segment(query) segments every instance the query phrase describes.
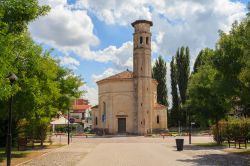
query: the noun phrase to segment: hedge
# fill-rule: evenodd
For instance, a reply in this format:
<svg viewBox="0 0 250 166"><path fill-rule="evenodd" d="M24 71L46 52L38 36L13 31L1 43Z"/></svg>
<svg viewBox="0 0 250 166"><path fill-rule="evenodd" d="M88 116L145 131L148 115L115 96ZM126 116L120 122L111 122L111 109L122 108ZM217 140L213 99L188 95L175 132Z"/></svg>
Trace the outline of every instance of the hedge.
<svg viewBox="0 0 250 166"><path fill-rule="evenodd" d="M226 121L224 120L220 121L218 127L218 132L216 129L216 125L213 125L211 128L214 140L218 143L221 143L229 139L234 139L238 137L246 137L249 141L250 139L250 119L240 118L238 119L231 119Z"/></svg>

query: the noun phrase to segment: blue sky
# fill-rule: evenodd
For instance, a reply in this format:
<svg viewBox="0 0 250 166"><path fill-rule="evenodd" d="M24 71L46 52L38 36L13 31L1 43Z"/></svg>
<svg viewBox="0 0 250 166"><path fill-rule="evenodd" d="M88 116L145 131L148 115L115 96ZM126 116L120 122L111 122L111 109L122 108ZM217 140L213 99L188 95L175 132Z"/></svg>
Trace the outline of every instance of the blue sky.
<svg viewBox="0 0 250 166"><path fill-rule="evenodd" d="M130 24L137 19L145 19L152 20L154 24L152 28L152 49L152 62L156 59L158 55L163 55L168 64L179 46L189 46L191 51L191 63L192 65L199 50L206 47L214 48L215 43L218 38L218 28L227 32L234 20L240 20L245 16L247 0L209 0L211 1L203 0L198 1L192 0L171 0L167 1L163 0L141 0L137 1L131 0L126 0L122 1L116 0L107 0L103 1L97 0L39 0L40 4L46 4L51 6L51 11L47 16L42 17L30 24L29 28L35 41L42 43L45 49L54 48L53 56L61 60L62 65L72 69L75 73L82 76L86 84L83 88L89 92L83 97L89 99L92 105L98 104L96 81L103 78L122 71L128 69L132 70L132 39L133 29ZM168 73L168 87L170 92L169 73Z"/></svg>

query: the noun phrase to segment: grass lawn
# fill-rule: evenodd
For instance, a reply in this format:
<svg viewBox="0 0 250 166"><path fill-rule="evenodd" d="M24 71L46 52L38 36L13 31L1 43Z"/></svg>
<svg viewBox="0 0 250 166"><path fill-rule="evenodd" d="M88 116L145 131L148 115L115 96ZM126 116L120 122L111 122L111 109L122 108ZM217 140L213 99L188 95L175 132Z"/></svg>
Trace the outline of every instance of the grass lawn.
<svg viewBox="0 0 250 166"><path fill-rule="evenodd" d="M30 149L32 148L27 148L27 150L25 151L17 151L17 149L15 148L12 149L12 159L11 161L12 165L16 165L40 156L48 152L50 148L51 149L58 148L63 146L65 145L60 144L56 144L54 145L46 145L42 148L39 146L35 146L34 150ZM0 166L5 166L6 164L6 159L5 148L0 148Z"/></svg>

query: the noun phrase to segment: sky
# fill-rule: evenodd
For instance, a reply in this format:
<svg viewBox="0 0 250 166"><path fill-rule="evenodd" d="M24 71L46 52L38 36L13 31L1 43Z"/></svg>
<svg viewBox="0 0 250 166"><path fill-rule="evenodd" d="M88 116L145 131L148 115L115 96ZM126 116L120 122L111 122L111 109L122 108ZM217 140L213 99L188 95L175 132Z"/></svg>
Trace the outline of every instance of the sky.
<svg viewBox="0 0 250 166"><path fill-rule="evenodd" d="M52 8L48 15L39 18L29 25L29 29L33 38L37 43L42 45L44 49L49 49L54 48L52 54L55 58L60 60L61 65L71 69L84 80L85 84L81 89L88 91L83 97L89 100L92 105L98 104L98 89L96 81L127 69L133 70L132 67L133 45L132 41L133 35L133 29L131 23L139 19L144 19L153 21L152 34L152 64L159 55L162 55L166 61L168 69L167 74L168 97L171 105L170 86L169 65L172 58L175 54L177 49L182 46L188 46L190 49L191 57L190 61L192 66L199 51L204 47L214 48L218 37L218 30L222 30L228 32L232 23L236 20L240 21L245 15L247 11L246 7L249 0L39 0L40 5L48 5Z"/></svg>

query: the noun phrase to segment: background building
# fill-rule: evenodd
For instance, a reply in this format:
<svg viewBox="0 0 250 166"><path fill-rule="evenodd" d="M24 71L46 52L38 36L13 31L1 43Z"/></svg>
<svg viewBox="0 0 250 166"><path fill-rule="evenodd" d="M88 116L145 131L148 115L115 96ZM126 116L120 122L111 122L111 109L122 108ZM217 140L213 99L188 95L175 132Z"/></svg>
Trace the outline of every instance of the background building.
<svg viewBox="0 0 250 166"><path fill-rule="evenodd" d="M92 123L91 108L91 104L90 106L88 100L82 99L77 99L73 101L72 106L72 110L70 112L70 117L74 118L76 123L82 124L84 128L89 127L91 127Z"/></svg>

